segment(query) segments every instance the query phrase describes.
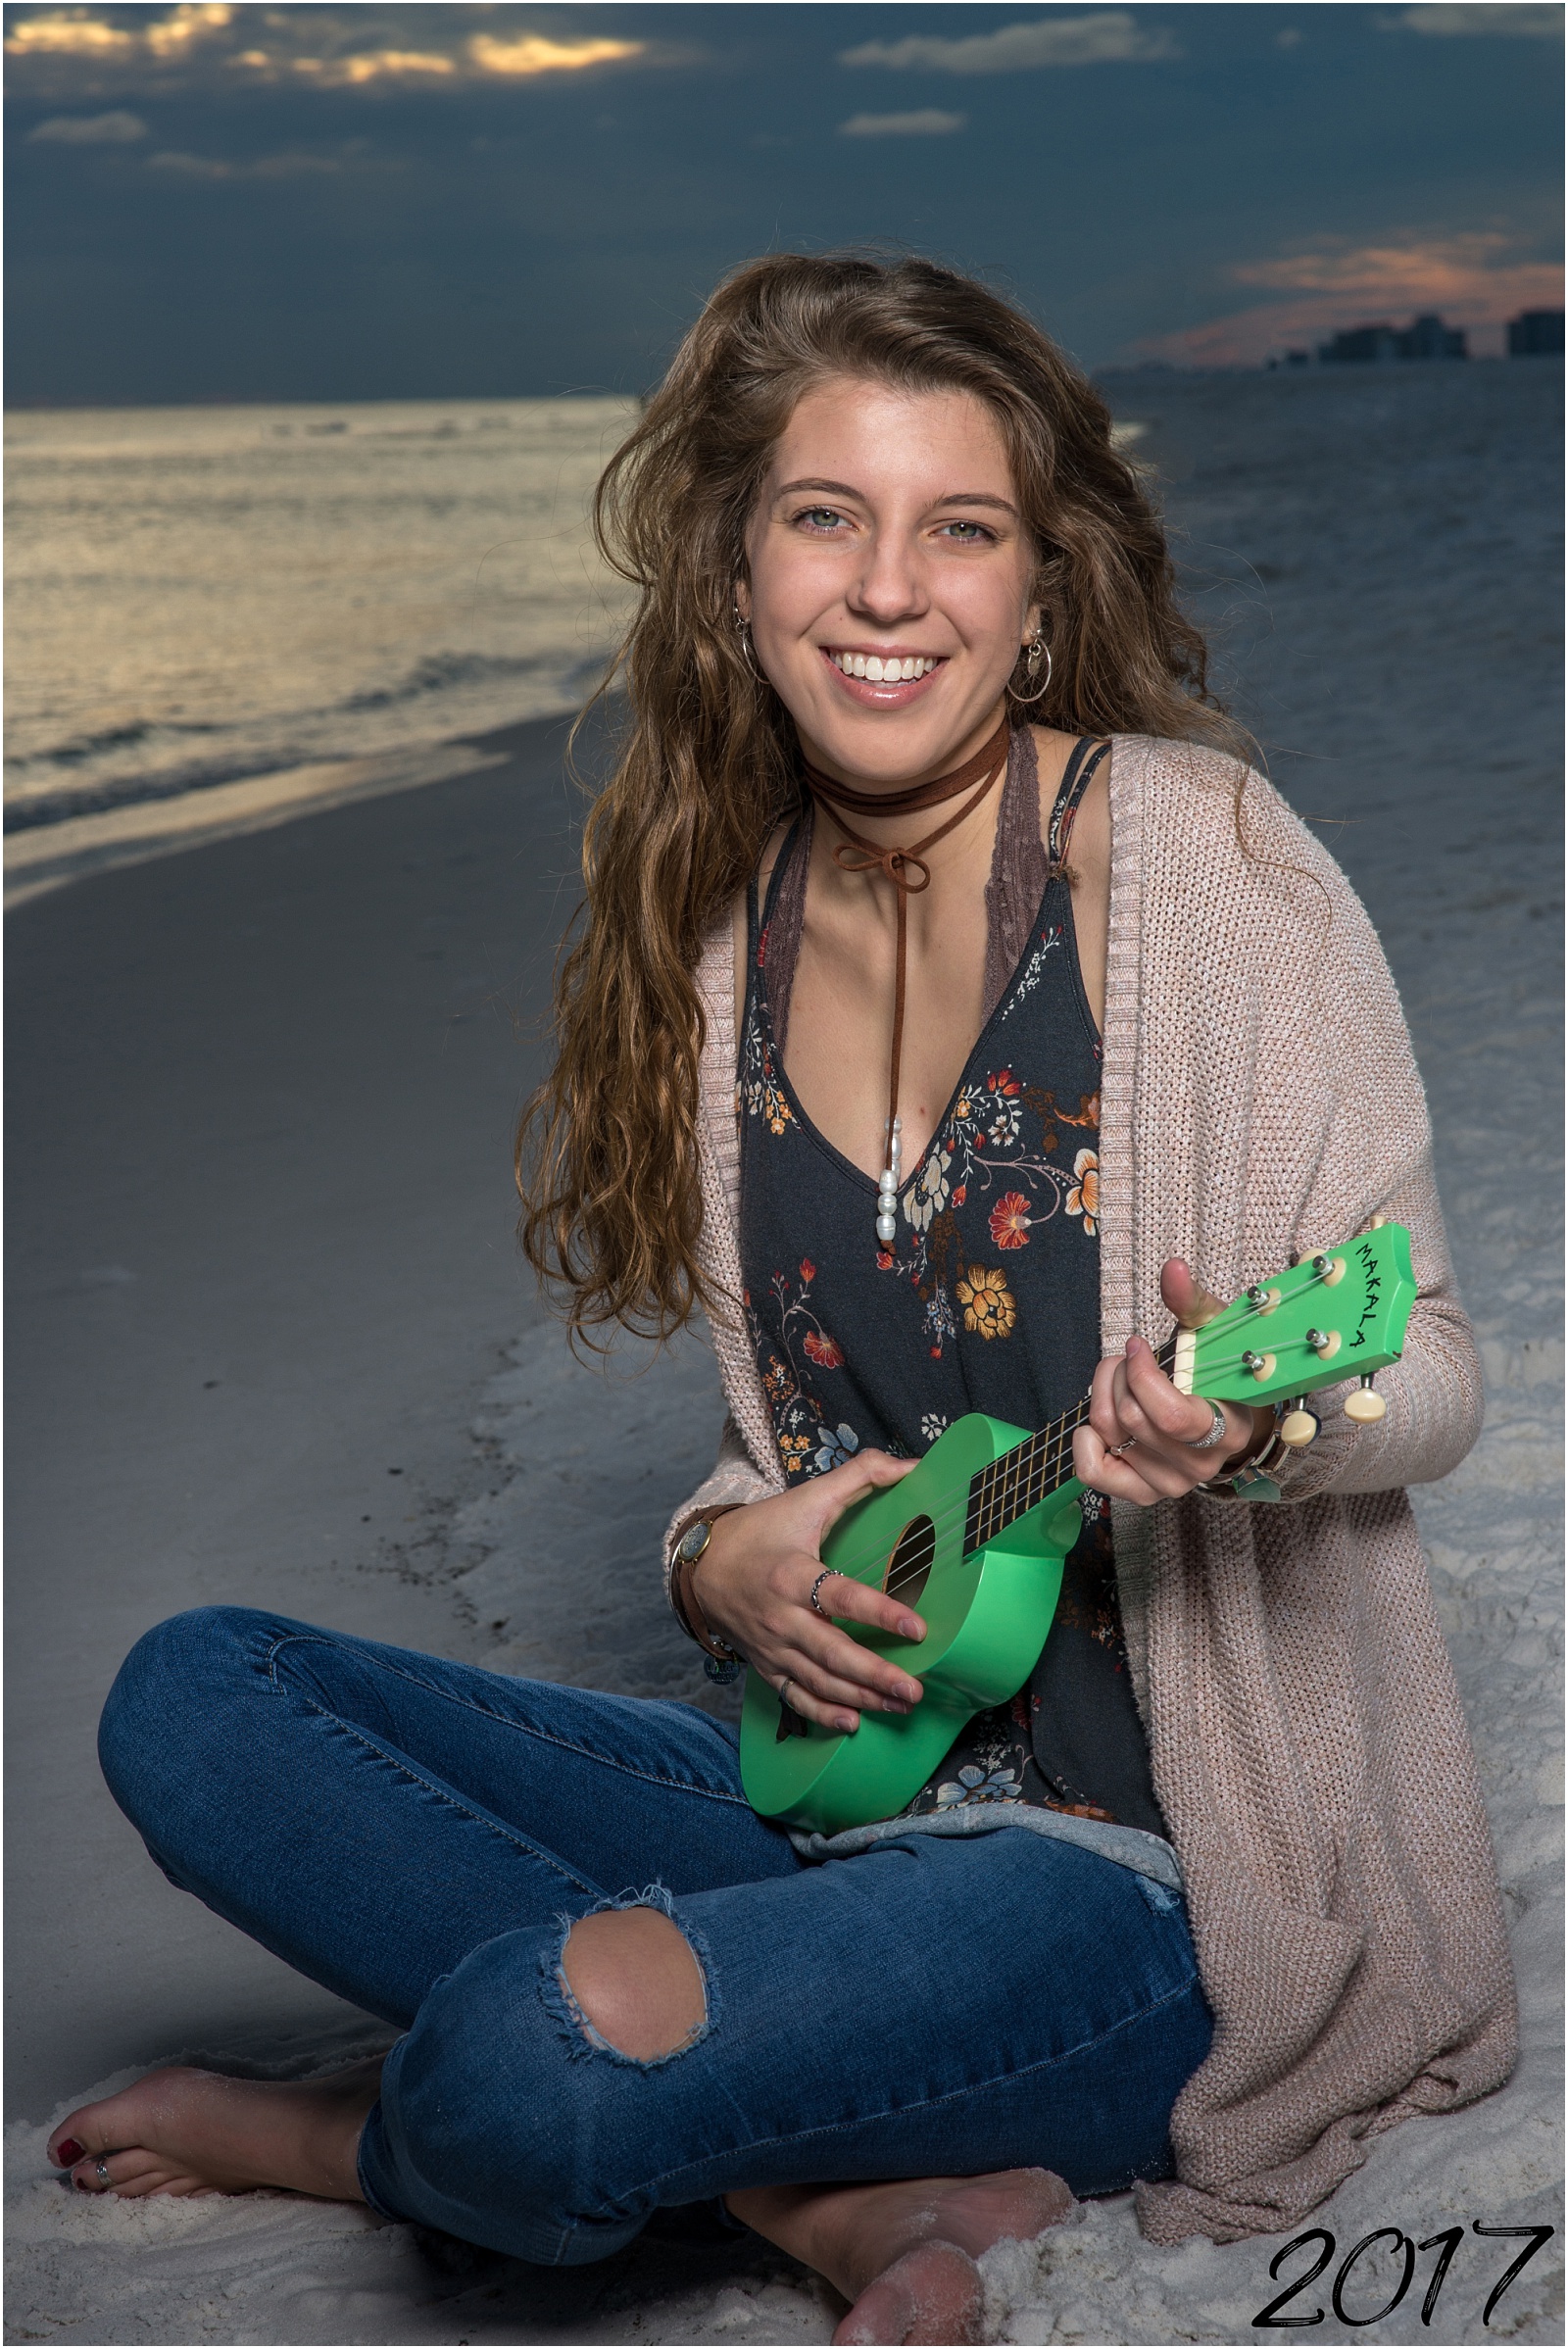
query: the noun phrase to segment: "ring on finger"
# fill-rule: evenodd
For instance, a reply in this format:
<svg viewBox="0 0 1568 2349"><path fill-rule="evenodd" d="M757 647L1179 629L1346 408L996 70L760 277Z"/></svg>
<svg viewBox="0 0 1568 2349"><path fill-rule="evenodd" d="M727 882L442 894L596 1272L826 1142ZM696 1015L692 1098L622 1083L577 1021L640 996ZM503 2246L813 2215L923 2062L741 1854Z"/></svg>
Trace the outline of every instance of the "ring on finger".
<svg viewBox="0 0 1568 2349"><path fill-rule="evenodd" d="M1184 1440L1185 1447L1199 1451L1207 1451L1217 1447L1227 1438L1228 1426L1225 1412L1221 1404L1210 1401L1212 1416L1210 1428L1205 1434L1195 1440Z"/></svg>
<svg viewBox="0 0 1568 2349"><path fill-rule="evenodd" d="M1121 1444L1114 1447L1107 1447L1104 1457L1120 1459L1128 1449L1132 1448L1138 1440L1134 1437L1129 1437Z"/></svg>
<svg viewBox="0 0 1568 2349"><path fill-rule="evenodd" d="M829 1613L819 1602L819 1593L823 1583L834 1576L837 1570L825 1568L817 1576L813 1582L809 1595L809 1603L812 1609L826 1620L831 1620Z"/></svg>

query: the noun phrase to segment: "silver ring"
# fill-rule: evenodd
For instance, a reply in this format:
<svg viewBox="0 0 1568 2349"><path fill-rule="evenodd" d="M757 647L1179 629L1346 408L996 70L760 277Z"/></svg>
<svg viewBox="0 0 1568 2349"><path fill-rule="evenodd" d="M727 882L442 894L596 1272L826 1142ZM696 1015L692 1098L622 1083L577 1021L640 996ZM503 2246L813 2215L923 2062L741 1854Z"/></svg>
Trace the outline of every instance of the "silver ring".
<svg viewBox="0 0 1568 2349"><path fill-rule="evenodd" d="M1225 1441L1228 1431L1224 1409L1219 1403L1211 1401L1212 1421L1209 1431L1198 1440L1184 1440L1185 1447L1200 1451L1212 1450Z"/></svg>
<svg viewBox="0 0 1568 2349"><path fill-rule="evenodd" d="M98 2157L94 2163L95 2174L98 2179L100 2187L107 2190L112 2182L109 2176L106 2158Z"/></svg>
<svg viewBox="0 0 1568 2349"><path fill-rule="evenodd" d="M791 1684L791 1676L784 1676L777 1686L777 1691L781 1704L788 1706L788 1700L786 1692Z"/></svg>
<svg viewBox="0 0 1568 2349"><path fill-rule="evenodd" d="M1108 1447L1104 1457L1120 1459L1127 1449L1132 1448L1138 1440L1134 1438L1128 1438L1117 1447Z"/></svg>
<svg viewBox="0 0 1568 2349"><path fill-rule="evenodd" d="M830 1619L827 1611L820 1605L818 1594L822 1584L836 1573L836 1569L826 1568L816 1576L810 1590L809 1601L811 1608L826 1619Z"/></svg>

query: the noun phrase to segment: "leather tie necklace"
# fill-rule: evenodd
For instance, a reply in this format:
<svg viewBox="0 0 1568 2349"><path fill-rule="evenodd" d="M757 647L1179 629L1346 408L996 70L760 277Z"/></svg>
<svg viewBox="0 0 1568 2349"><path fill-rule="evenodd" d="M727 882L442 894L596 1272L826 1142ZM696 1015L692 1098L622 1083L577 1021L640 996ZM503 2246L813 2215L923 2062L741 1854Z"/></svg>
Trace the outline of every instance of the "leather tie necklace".
<svg viewBox="0 0 1568 2349"><path fill-rule="evenodd" d="M1004 714L983 749L961 766L929 782L892 793L861 792L851 789L803 760L806 788L846 837L834 851L834 861L847 873L881 871L895 889L897 899L896 974L886 1132L888 1159L879 1184L876 1231L879 1244L886 1247L895 1237L897 1196L901 1179L902 1126L898 1105L906 983L907 900L930 885L929 852L978 807L1005 770L1009 740L1009 723ZM880 847L854 831L841 809L858 816L903 816L942 805L968 791L962 806L940 826L909 847Z"/></svg>

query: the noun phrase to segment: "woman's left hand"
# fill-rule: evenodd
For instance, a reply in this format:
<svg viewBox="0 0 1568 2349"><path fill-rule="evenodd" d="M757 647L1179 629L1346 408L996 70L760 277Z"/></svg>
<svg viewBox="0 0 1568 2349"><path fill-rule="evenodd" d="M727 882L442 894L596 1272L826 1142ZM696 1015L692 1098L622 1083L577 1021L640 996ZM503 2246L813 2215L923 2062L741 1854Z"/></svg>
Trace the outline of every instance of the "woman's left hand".
<svg viewBox="0 0 1568 2349"><path fill-rule="evenodd" d="M1226 1438L1220 1444L1198 1451L1191 1446L1212 1428L1214 1405L1177 1390L1146 1341L1132 1336L1123 1354L1102 1359L1094 1376L1090 1421L1074 1435L1074 1473L1090 1488L1148 1507L1159 1499L1183 1496L1199 1485L1221 1475L1264 1441L1274 1413L1225 1402ZM1161 1295L1167 1307L1180 1322L1203 1295L1185 1262L1171 1259L1161 1273Z"/></svg>

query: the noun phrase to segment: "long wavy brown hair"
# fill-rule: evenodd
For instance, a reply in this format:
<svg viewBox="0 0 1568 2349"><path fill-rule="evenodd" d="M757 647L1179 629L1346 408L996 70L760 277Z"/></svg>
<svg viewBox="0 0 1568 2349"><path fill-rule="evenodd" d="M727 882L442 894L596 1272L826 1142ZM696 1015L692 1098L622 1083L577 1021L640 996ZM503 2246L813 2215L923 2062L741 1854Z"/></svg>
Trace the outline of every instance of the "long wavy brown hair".
<svg viewBox="0 0 1568 2349"><path fill-rule="evenodd" d="M1165 535L1132 465L1113 445L1109 411L1094 386L1024 314L986 286L923 259L777 255L743 266L711 297L597 489L592 520L602 554L641 593L637 610L602 693L619 676L629 705L613 773L587 815L582 854L585 899L556 968L556 1065L521 1112L516 1154L522 1248L580 1341L614 1324L662 1338L733 1302L709 1294L699 1252L703 1213L697 1141L704 1018L694 977L703 942L754 869L772 825L797 795L798 742L788 710L749 666L732 612L736 583L746 577L745 537L776 444L802 393L824 377L859 376L913 390L964 390L984 401L999 422L1037 559L1034 588L1053 661L1051 688L1027 717L1065 730L1227 740L1230 731L1207 686L1204 641L1178 610Z"/></svg>

